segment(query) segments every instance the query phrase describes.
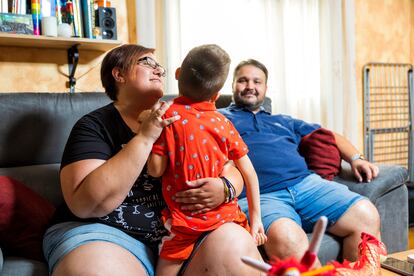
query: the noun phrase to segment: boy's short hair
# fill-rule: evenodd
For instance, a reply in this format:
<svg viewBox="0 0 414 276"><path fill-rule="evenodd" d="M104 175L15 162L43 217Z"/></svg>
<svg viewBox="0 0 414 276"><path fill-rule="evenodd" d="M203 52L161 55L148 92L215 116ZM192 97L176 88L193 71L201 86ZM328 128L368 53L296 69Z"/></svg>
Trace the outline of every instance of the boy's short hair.
<svg viewBox="0 0 414 276"><path fill-rule="evenodd" d="M223 87L228 75L231 60L228 54L220 47L214 44L208 44L193 48L186 56L182 63L178 80L179 93L196 101L203 101L208 100Z"/></svg>
<svg viewBox="0 0 414 276"><path fill-rule="evenodd" d="M254 59L249 59L247 60L241 61L236 67L234 70L233 75L233 83L235 82L235 78L237 73L240 69L241 68L248 65L251 65L259 69L264 72L265 76L265 83L267 83L268 77L268 71L265 65L258 61Z"/></svg>
<svg viewBox="0 0 414 276"><path fill-rule="evenodd" d="M138 60L142 55L150 53L154 53L154 49L135 44L126 44L115 48L108 52L102 61L100 74L101 76L101 81L106 93L111 100L116 101L118 93L118 89L116 85L116 82L112 74L113 68L117 67L125 74L130 71L135 64L137 64Z"/></svg>

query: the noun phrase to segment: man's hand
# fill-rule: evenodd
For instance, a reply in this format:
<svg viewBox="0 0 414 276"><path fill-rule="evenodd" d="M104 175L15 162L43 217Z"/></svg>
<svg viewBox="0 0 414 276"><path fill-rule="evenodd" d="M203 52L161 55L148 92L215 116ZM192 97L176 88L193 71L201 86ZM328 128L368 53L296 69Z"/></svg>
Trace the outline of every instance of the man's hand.
<svg viewBox="0 0 414 276"><path fill-rule="evenodd" d="M179 203L182 203L181 210L192 211L192 215L206 212L212 210L221 204L225 201L224 188L223 181L219 178L205 178L197 180L186 182L190 189L176 193L174 200Z"/></svg>
<svg viewBox="0 0 414 276"><path fill-rule="evenodd" d="M351 165L352 169L352 171L359 182L361 182L364 180L362 176L363 174L365 177L365 181L369 183L372 179L377 177L379 173L379 168L375 165L365 160L358 159L353 161L352 161Z"/></svg>

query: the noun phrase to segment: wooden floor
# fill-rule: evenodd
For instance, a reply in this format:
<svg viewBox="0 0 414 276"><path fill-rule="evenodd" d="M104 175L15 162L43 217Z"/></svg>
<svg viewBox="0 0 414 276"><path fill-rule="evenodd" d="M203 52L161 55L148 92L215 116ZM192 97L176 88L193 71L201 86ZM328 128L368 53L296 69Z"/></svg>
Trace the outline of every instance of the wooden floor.
<svg viewBox="0 0 414 276"><path fill-rule="evenodd" d="M414 249L414 227L410 227L409 230L409 249Z"/></svg>

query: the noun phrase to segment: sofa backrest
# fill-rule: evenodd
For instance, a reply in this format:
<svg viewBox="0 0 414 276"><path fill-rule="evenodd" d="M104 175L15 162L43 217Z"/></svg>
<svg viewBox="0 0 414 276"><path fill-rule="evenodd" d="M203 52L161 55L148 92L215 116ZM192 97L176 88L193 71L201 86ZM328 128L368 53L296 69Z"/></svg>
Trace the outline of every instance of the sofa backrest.
<svg viewBox="0 0 414 276"><path fill-rule="evenodd" d="M0 127L0 175L6 175L19 180L46 198L55 205L59 204L62 200L59 182L59 170L62 153L72 127L79 118L91 111L107 104L111 101L103 92L85 92L82 93L0 93L0 108L1 112ZM221 95L216 104L218 108L229 106L232 99L231 95ZM172 99L176 95L167 95L163 99ZM271 106L268 99L266 103L268 110Z"/></svg>
<svg viewBox="0 0 414 276"><path fill-rule="evenodd" d="M0 93L0 108L2 115L0 122L0 167L12 167L45 164L60 163L61 156L69 133L75 122L83 115L93 110L110 102L105 93L78 93L74 94L66 93Z"/></svg>
<svg viewBox="0 0 414 276"><path fill-rule="evenodd" d="M0 108L1 112L0 129L0 174L15 178L43 196L55 205L59 204L62 200L59 182L59 170L61 158L66 141L73 126L80 117L93 110L110 102L109 98L103 93L78 93L74 94L64 93L0 93Z"/></svg>

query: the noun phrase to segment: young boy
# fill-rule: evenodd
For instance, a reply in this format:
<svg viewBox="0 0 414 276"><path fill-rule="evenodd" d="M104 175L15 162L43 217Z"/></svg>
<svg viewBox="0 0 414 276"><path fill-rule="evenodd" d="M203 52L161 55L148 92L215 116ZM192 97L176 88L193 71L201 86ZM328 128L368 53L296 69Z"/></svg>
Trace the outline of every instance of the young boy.
<svg viewBox="0 0 414 276"><path fill-rule="evenodd" d="M162 192L168 208L163 214L165 227L169 230L170 236L164 237L160 247L160 257L156 271L158 275L177 275L183 261L189 257L193 249L195 243L203 233L217 228L227 222L235 222L249 230L245 214L240 209L234 196L230 202L226 202L209 212L198 214L180 210L179 205L173 201L172 197L176 192L187 189L186 181L207 177L218 177L227 161L232 159L245 180L250 216L250 232L258 245L264 243L266 239L261 219L258 178L250 160L247 155L247 147L230 121L216 111L215 102L219 96L218 91L223 87L229 71L230 59L227 53L217 45L202 45L191 50L185 58L181 66L176 72L179 89L179 95L164 116L169 117L180 114L181 119L165 128L159 139L154 145L148 163L148 173L155 177L162 176ZM226 193L230 185L223 179Z"/></svg>

